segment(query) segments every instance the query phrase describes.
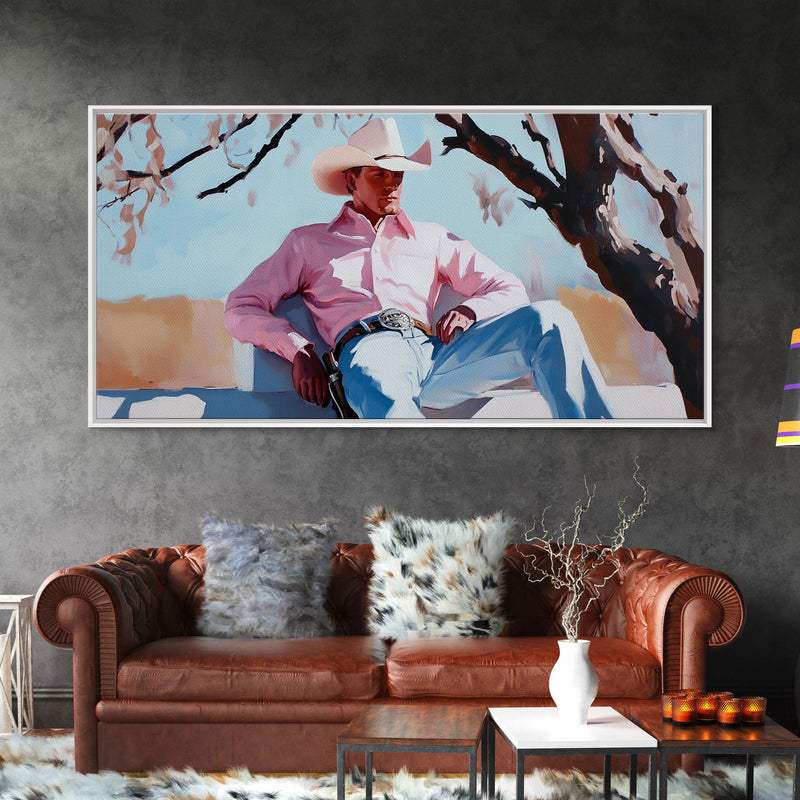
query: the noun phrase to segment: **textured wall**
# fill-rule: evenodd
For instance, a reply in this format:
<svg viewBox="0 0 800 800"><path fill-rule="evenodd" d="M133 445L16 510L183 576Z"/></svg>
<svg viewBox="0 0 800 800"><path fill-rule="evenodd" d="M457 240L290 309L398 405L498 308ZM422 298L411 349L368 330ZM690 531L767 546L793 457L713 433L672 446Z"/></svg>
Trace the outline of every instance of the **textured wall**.
<svg viewBox="0 0 800 800"><path fill-rule="evenodd" d="M631 546L651 546L722 569L739 583L748 605L747 627L738 642L711 660L711 682L789 695L800 638L800 608L795 575L800 498L790 473L800 453L774 447L788 336L798 320L796 192L798 107L795 79L778 54L794 51L800 25L792 3L772 3L769 18L754 3L721 17L712 4L681 2L679 17L657 3L642 17L639 3L531 2L408 2L380 11L380 4L348 2L215 3L185 0L139 3L15 0L0 7L0 333L0 502L0 593L33 592L52 570L126 548L197 541L196 520L205 508L244 518L284 521L332 516L342 520L343 538L362 538L359 519L364 506L380 502L413 514L460 516L503 508L525 522L550 502L556 515L569 512L586 474L610 505L630 488L631 461L638 455L652 491L650 511L630 535ZM711 104L713 108L713 429L695 430L645 429L319 430L89 430L87 426L87 106L91 104L347 104ZM60 688L70 683L70 654L36 643L36 688Z"/></svg>

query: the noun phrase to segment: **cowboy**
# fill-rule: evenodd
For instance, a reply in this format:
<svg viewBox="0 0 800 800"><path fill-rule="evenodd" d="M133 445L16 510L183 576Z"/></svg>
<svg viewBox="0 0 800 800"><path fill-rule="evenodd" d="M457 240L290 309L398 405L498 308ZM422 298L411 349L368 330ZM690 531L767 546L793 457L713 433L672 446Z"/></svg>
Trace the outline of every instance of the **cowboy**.
<svg viewBox="0 0 800 800"><path fill-rule="evenodd" d="M294 389L305 401L324 406L330 401L329 374L311 343L274 311L280 300L300 294L322 338L332 350L327 358L356 416L363 418L423 418L422 408L448 408L522 376L531 375L555 418L611 418L602 378L573 316L558 301L531 302L521 282L439 224L411 221L399 205L405 173L427 169L432 162L429 142L407 156L394 118L374 118L349 137L347 144L327 149L317 156L311 168L314 181L323 192L350 197L333 222L307 225L291 231L277 251L258 266L227 298L224 323L235 338L276 353L291 363ZM433 315L441 287L447 283L465 299L435 320Z"/></svg>

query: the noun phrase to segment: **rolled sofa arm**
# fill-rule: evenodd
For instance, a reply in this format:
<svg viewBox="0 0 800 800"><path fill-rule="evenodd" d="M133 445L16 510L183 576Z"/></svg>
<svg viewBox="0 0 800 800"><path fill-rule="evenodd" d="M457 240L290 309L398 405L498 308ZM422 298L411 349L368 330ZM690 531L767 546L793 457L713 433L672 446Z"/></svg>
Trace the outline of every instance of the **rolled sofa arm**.
<svg viewBox="0 0 800 800"><path fill-rule="evenodd" d="M708 647L720 647L734 640L743 627L745 612L742 596L734 581L722 572L689 563L656 550L632 550L621 558L620 587L626 615L626 637L653 653L661 661L664 692L682 689L704 689L706 677L706 655Z"/></svg>
<svg viewBox="0 0 800 800"><path fill-rule="evenodd" d="M98 768L96 705L101 698L113 698L116 694L116 677L118 660L130 649L132 625L130 608L125 601L117 579L97 566L85 565L56 572L43 583L37 594L34 605L34 618L38 629L44 638L56 646L73 648L73 687L74 725L76 732L76 769L81 772L96 772Z"/></svg>
<svg viewBox="0 0 800 800"><path fill-rule="evenodd" d="M116 698L118 664L132 649L159 638L193 632L200 592L203 583L204 549L196 544L154 549L133 549L88 564L57 571L43 582L34 601L34 620L41 635L54 646L73 648L73 679L75 740L75 765L79 772L96 772L98 768L98 739L96 707L99 700Z"/></svg>
<svg viewBox="0 0 800 800"><path fill-rule="evenodd" d="M34 620L41 635L56 647L73 648L75 680L81 663L83 674L93 674L97 682L96 699L116 697L116 675L118 662L131 649L133 628L132 613L116 577L94 565L83 565L58 571L49 577L39 589L34 604Z"/></svg>
<svg viewBox="0 0 800 800"><path fill-rule="evenodd" d="M133 649L158 638L191 633L195 623L194 614L202 582L204 551L198 544L152 549L131 549L119 554L105 557L94 563L59 570L45 580L37 593L34 605L34 617L38 630L47 641L58 647L73 647L75 659L91 657L89 653L78 654L79 641L87 640L89 624L96 628L97 666L99 696L104 699L116 697L116 673L119 662ZM83 603L92 611L91 618L85 613L75 614L75 607Z"/></svg>

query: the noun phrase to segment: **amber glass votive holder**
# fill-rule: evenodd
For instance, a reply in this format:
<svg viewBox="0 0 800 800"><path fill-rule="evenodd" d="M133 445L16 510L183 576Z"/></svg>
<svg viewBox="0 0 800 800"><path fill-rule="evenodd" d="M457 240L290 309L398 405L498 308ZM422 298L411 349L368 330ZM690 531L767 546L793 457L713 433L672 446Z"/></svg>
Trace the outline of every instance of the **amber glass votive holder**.
<svg viewBox="0 0 800 800"><path fill-rule="evenodd" d="M697 698L693 696L682 695L674 696L672 704L672 718L673 724L681 726L694 725L697 719Z"/></svg>
<svg viewBox="0 0 800 800"><path fill-rule="evenodd" d="M739 698L731 697L720 697L717 712L717 720L720 725L727 727L737 727L741 724L742 712L742 703Z"/></svg>
<svg viewBox="0 0 800 800"><path fill-rule="evenodd" d="M696 699L697 705L697 721L703 723L717 722L717 710L720 697L716 693L702 694Z"/></svg>
<svg viewBox="0 0 800 800"><path fill-rule="evenodd" d="M766 697L750 696L741 698L741 721L743 725L764 725L766 714Z"/></svg>
<svg viewBox="0 0 800 800"><path fill-rule="evenodd" d="M662 709L662 719L666 721L671 721L673 718L673 704L676 699L684 696L680 693L671 692L673 693L666 693L661 695Z"/></svg>

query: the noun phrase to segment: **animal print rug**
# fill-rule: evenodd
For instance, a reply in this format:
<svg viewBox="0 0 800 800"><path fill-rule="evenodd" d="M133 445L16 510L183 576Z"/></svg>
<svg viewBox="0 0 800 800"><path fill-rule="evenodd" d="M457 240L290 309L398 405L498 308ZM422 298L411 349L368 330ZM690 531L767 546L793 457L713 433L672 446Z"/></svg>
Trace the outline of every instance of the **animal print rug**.
<svg viewBox="0 0 800 800"><path fill-rule="evenodd" d="M162 770L144 775L107 772L96 775L84 775L74 772L73 736L35 737L14 736L0 740L0 800L336 800L336 776L270 776L251 774L245 769L233 770L225 774L201 774L191 770ZM372 785L376 800L467 800L468 788L465 776L412 775L401 772L392 776L377 774ZM689 776L681 771L670 776L668 797L672 800L744 800L744 764L708 764L706 773ZM525 800L598 800L603 796L601 775L536 769L526 775ZM755 774L755 800L790 800L792 785L792 766L790 762L765 760L757 763ZM364 800L365 783L362 775L355 769L346 778L346 800ZM514 776L502 775L496 781L496 794L503 800L512 800L515 795ZM616 800L628 797L628 776L620 773L613 776L612 795ZM647 786L646 776L639 775L638 795L645 798Z"/></svg>

